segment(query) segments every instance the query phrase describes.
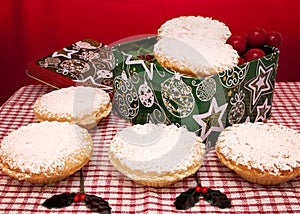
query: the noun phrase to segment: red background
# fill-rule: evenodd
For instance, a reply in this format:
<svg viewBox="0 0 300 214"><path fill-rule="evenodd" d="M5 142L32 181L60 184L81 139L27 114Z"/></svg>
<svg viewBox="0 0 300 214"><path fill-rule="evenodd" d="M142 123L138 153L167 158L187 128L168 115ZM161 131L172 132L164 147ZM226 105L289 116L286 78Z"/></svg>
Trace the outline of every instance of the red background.
<svg viewBox="0 0 300 214"><path fill-rule="evenodd" d="M29 62L40 58L81 39L88 38L98 40L105 44L110 44L127 37L143 34L155 34L160 25L169 19L183 15L196 15L209 16L224 22L229 26L233 34L245 34L250 28L261 27L267 30L276 30L282 33L283 43L280 49L280 55L277 81L300 81L300 71L298 67L300 44L300 16L298 0L253 0L249 1L233 0L220 1L216 0L100 0L1 0L0 15L0 53L1 67L0 88L1 92L0 105L18 89L24 85L38 83L25 75L26 66Z"/></svg>

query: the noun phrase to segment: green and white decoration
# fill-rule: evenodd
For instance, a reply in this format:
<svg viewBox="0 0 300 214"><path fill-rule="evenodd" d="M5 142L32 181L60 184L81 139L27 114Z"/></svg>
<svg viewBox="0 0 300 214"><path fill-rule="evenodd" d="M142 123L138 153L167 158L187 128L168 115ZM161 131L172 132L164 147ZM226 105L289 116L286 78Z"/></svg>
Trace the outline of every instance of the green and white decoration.
<svg viewBox="0 0 300 214"><path fill-rule="evenodd" d="M159 64L151 54L154 45L156 41L156 37L149 37L144 39L127 43L116 45L113 49L115 57L116 65L113 71L114 78L113 83L114 92L113 105L113 111L120 116L130 121L135 124L156 123L176 124L178 126L184 126L191 131L195 132L205 140L208 148L213 147L220 132L226 127L233 124L248 121L254 122L267 120L271 115L271 109L279 52L276 48L264 47L267 53L265 57L247 63L205 78L195 78L189 77L165 68Z"/></svg>

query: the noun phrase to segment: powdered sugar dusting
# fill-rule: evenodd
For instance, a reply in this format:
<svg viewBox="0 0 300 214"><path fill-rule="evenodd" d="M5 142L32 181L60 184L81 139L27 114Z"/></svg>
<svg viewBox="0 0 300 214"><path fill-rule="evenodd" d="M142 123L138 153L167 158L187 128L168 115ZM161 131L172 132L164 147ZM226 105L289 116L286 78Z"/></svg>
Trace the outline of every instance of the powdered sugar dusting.
<svg viewBox="0 0 300 214"><path fill-rule="evenodd" d="M129 127L123 130L116 135L111 143L111 151L121 162L123 164L134 170L140 170L144 172L155 172L162 173L175 170L186 170L189 165L195 158L201 161L203 157L195 157L191 154L193 149L195 149L195 144L200 143L196 141L197 137L194 132L189 132L184 128L179 128L173 125L156 124L158 125L150 124L146 124L144 125L136 125L132 127ZM201 143L203 152L204 150L204 144Z"/></svg>
<svg viewBox="0 0 300 214"><path fill-rule="evenodd" d="M34 123L27 126L23 126L12 132L3 139L1 143L0 155L2 156L2 162L6 162L11 168L17 168L20 172L40 173L47 172L52 173L56 170L62 169L64 167L64 163L67 157L73 154L81 153L87 149L91 150L91 144L87 139L88 132L84 129L74 124L70 124L66 122L63 123L59 122L50 122L47 121L39 123ZM71 160L76 163L77 159Z"/></svg>
<svg viewBox="0 0 300 214"><path fill-rule="evenodd" d="M159 37L170 37L178 39L182 39L183 35L186 35L186 37L195 37L195 40L200 37L208 39L218 39L224 42L230 37L231 33L228 27L223 23L217 20L215 20L209 17L193 16L183 16L171 19L166 22L160 27L159 32Z"/></svg>
<svg viewBox="0 0 300 214"><path fill-rule="evenodd" d="M35 105L38 105L38 110L43 113L48 114L55 115L59 115L66 118L73 117L81 117L85 115L89 114L101 108L101 106L105 105L110 102L110 98L108 94L102 90L97 88L80 86L75 87L74 86L65 88L51 92L42 96L40 101L38 99Z"/></svg>
<svg viewBox="0 0 300 214"><path fill-rule="evenodd" d="M175 67L182 71L192 71L197 77L206 76L220 72L231 68L237 65L239 56L237 52L230 45L226 44L226 40L230 37L231 33L228 27L223 23L217 20L214 20L208 17L194 16L184 16L175 18L168 21L162 25L158 32L159 40L154 46L154 53L159 61L167 61L173 69Z"/></svg>
<svg viewBox="0 0 300 214"><path fill-rule="evenodd" d="M236 125L227 128L220 134L216 148L218 148L225 157L237 163L248 167L249 169L254 168L262 171L267 171L272 174L278 174L282 171L292 171L293 168L300 167L300 134L296 131L281 125L258 123L247 123L245 124Z"/></svg>

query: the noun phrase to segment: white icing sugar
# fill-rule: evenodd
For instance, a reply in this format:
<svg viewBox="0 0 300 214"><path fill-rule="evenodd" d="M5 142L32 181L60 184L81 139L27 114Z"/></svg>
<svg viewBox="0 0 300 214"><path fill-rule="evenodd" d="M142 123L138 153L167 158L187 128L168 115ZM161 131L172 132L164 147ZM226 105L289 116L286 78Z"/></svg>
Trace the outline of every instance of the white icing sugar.
<svg viewBox="0 0 300 214"><path fill-rule="evenodd" d="M222 71L234 67L237 63L238 56L236 52L230 45L217 42L210 40L203 41L199 40L193 40L183 39L179 40L172 38L162 38L155 44L154 49L155 53L160 56L167 56L174 63L180 65L182 70L188 69L194 72L197 76L203 73L207 75Z"/></svg>
<svg viewBox="0 0 300 214"><path fill-rule="evenodd" d="M120 161L123 164L134 170L140 170L144 172L152 172L154 171L160 173L166 172L174 170L186 169L190 162L196 157L191 157L192 150L197 142L196 141L197 136L192 132L187 131L185 128L179 128L173 125L156 124L158 125L150 124L146 124L142 125L136 125L124 129L116 134L111 144L111 150ZM203 151L204 149L204 143L203 145Z"/></svg>
<svg viewBox="0 0 300 214"><path fill-rule="evenodd" d="M248 123L244 124L236 125L227 128L220 134L217 145L223 155L227 158L234 161L238 164L248 166L249 169L254 168L262 171L267 171L272 174L278 174L282 171L292 171L293 168L300 167L300 134L296 131L281 125L258 123Z"/></svg>
<svg viewBox="0 0 300 214"><path fill-rule="evenodd" d="M172 19L163 24L159 30L159 40L154 46L154 54L160 58L167 58L169 62L173 63L180 67L180 70L190 70L197 76L210 75L234 67L238 62L239 55L230 45L226 44L226 40L230 37L231 33L228 27L223 23L217 20L214 20L208 17L194 16L184 16Z"/></svg>
<svg viewBox="0 0 300 214"><path fill-rule="evenodd" d="M180 17L171 19L166 22L160 27L159 32L159 37L169 37L178 39L182 39L183 37L187 37L194 38L194 40L205 37L207 39L220 40L224 42L230 37L231 33L228 27L223 23L217 20L212 19L211 17L193 16L182 16Z"/></svg>
<svg viewBox="0 0 300 214"><path fill-rule="evenodd" d="M23 172L40 173L48 172L51 173L58 169L62 169L64 166L65 159L72 154L80 154L88 148L90 149L90 143L86 139L88 131L74 124L70 124L66 122L51 122L45 121L45 122L29 124L28 126L21 126L18 130L13 131L2 140L1 145L0 154L8 165L12 168L16 168ZM76 163L76 159L71 160Z"/></svg>
<svg viewBox="0 0 300 214"><path fill-rule="evenodd" d="M69 116L76 117L80 117L91 113L105 105L109 103L110 99L109 95L105 92L99 89L91 87L77 86L78 87L71 86L73 87L64 88L57 90L51 92L46 94L41 97L41 101L37 100L37 104L39 105L39 111L44 112L55 115L56 114L61 115L59 116L68 118Z"/></svg>

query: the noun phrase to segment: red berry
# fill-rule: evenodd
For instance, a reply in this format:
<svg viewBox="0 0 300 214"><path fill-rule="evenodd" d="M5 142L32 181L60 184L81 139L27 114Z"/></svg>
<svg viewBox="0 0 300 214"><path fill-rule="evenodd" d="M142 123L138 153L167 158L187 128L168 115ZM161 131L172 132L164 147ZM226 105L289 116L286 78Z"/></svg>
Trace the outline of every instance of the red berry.
<svg viewBox="0 0 300 214"><path fill-rule="evenodd" d="M282 37L280 33L276 31L271 31L267 33L267 37L266 44L273 47L279 48L282 42Z"/></svg>
<svg viewBox="0 0 300 214"><path fill-rule="evenodd" d="M82 193L82 194L79 195L80 202L81 201L85 201L86 199L86 195Z"/></svg>
<svg viewBox="0 0 300 214"><path fill-rule="evenodd" d="M75 195L73 198L74 202L76 203L80 201L79 195Z"/></svg>
<svg viewBox="0 0 300 214"><path fill-rule="evenodd" d="M208 188L206 187L202 187L201 191L204 195L205 194L208 192Z"/></svg>
<svg viewBox="0 0 300 214"><path fill-rule="evenodd" d="M237 35L233 35L228 38L226 43L231 45L238 53L238 54L242 55L245 52L246 48L246 40L241 36Z"/></svg>
<svg viewBox="0 0 300 214"><path fill-rule="evenodd" d="M146 55L146 60L152 60L153 58L153 56L151 55Z"/></svg>
<svg viewBox="0 0 300 214"><path fill-rule="evenodd" d="M241 57L239 57L238 65L240 65L246 63L245 59Z"/></svg>
<svg viewBox="0 0 300 214"><path fill-rule="evenodd" d="M201 192L201 186L196 186L195 190L197 193Z"/></svg>
<svg viewBox="0 0 300 214"><path fill-rule="evenodd" d="M261 28L255 28L248 31L248 33L246 35L246 41L248 45L252 47L256 47L261 46L265 44L267 39L267 34L265 30Z"/></svg>
<svg viewBox="0 0 300 214"><path fill-rule="evenodd" d="M266 55L265 54L264 51L258 48L253 48L249 50L246 53L244 59L245 57L246 62L248 62L262 57Z"/></svg>

